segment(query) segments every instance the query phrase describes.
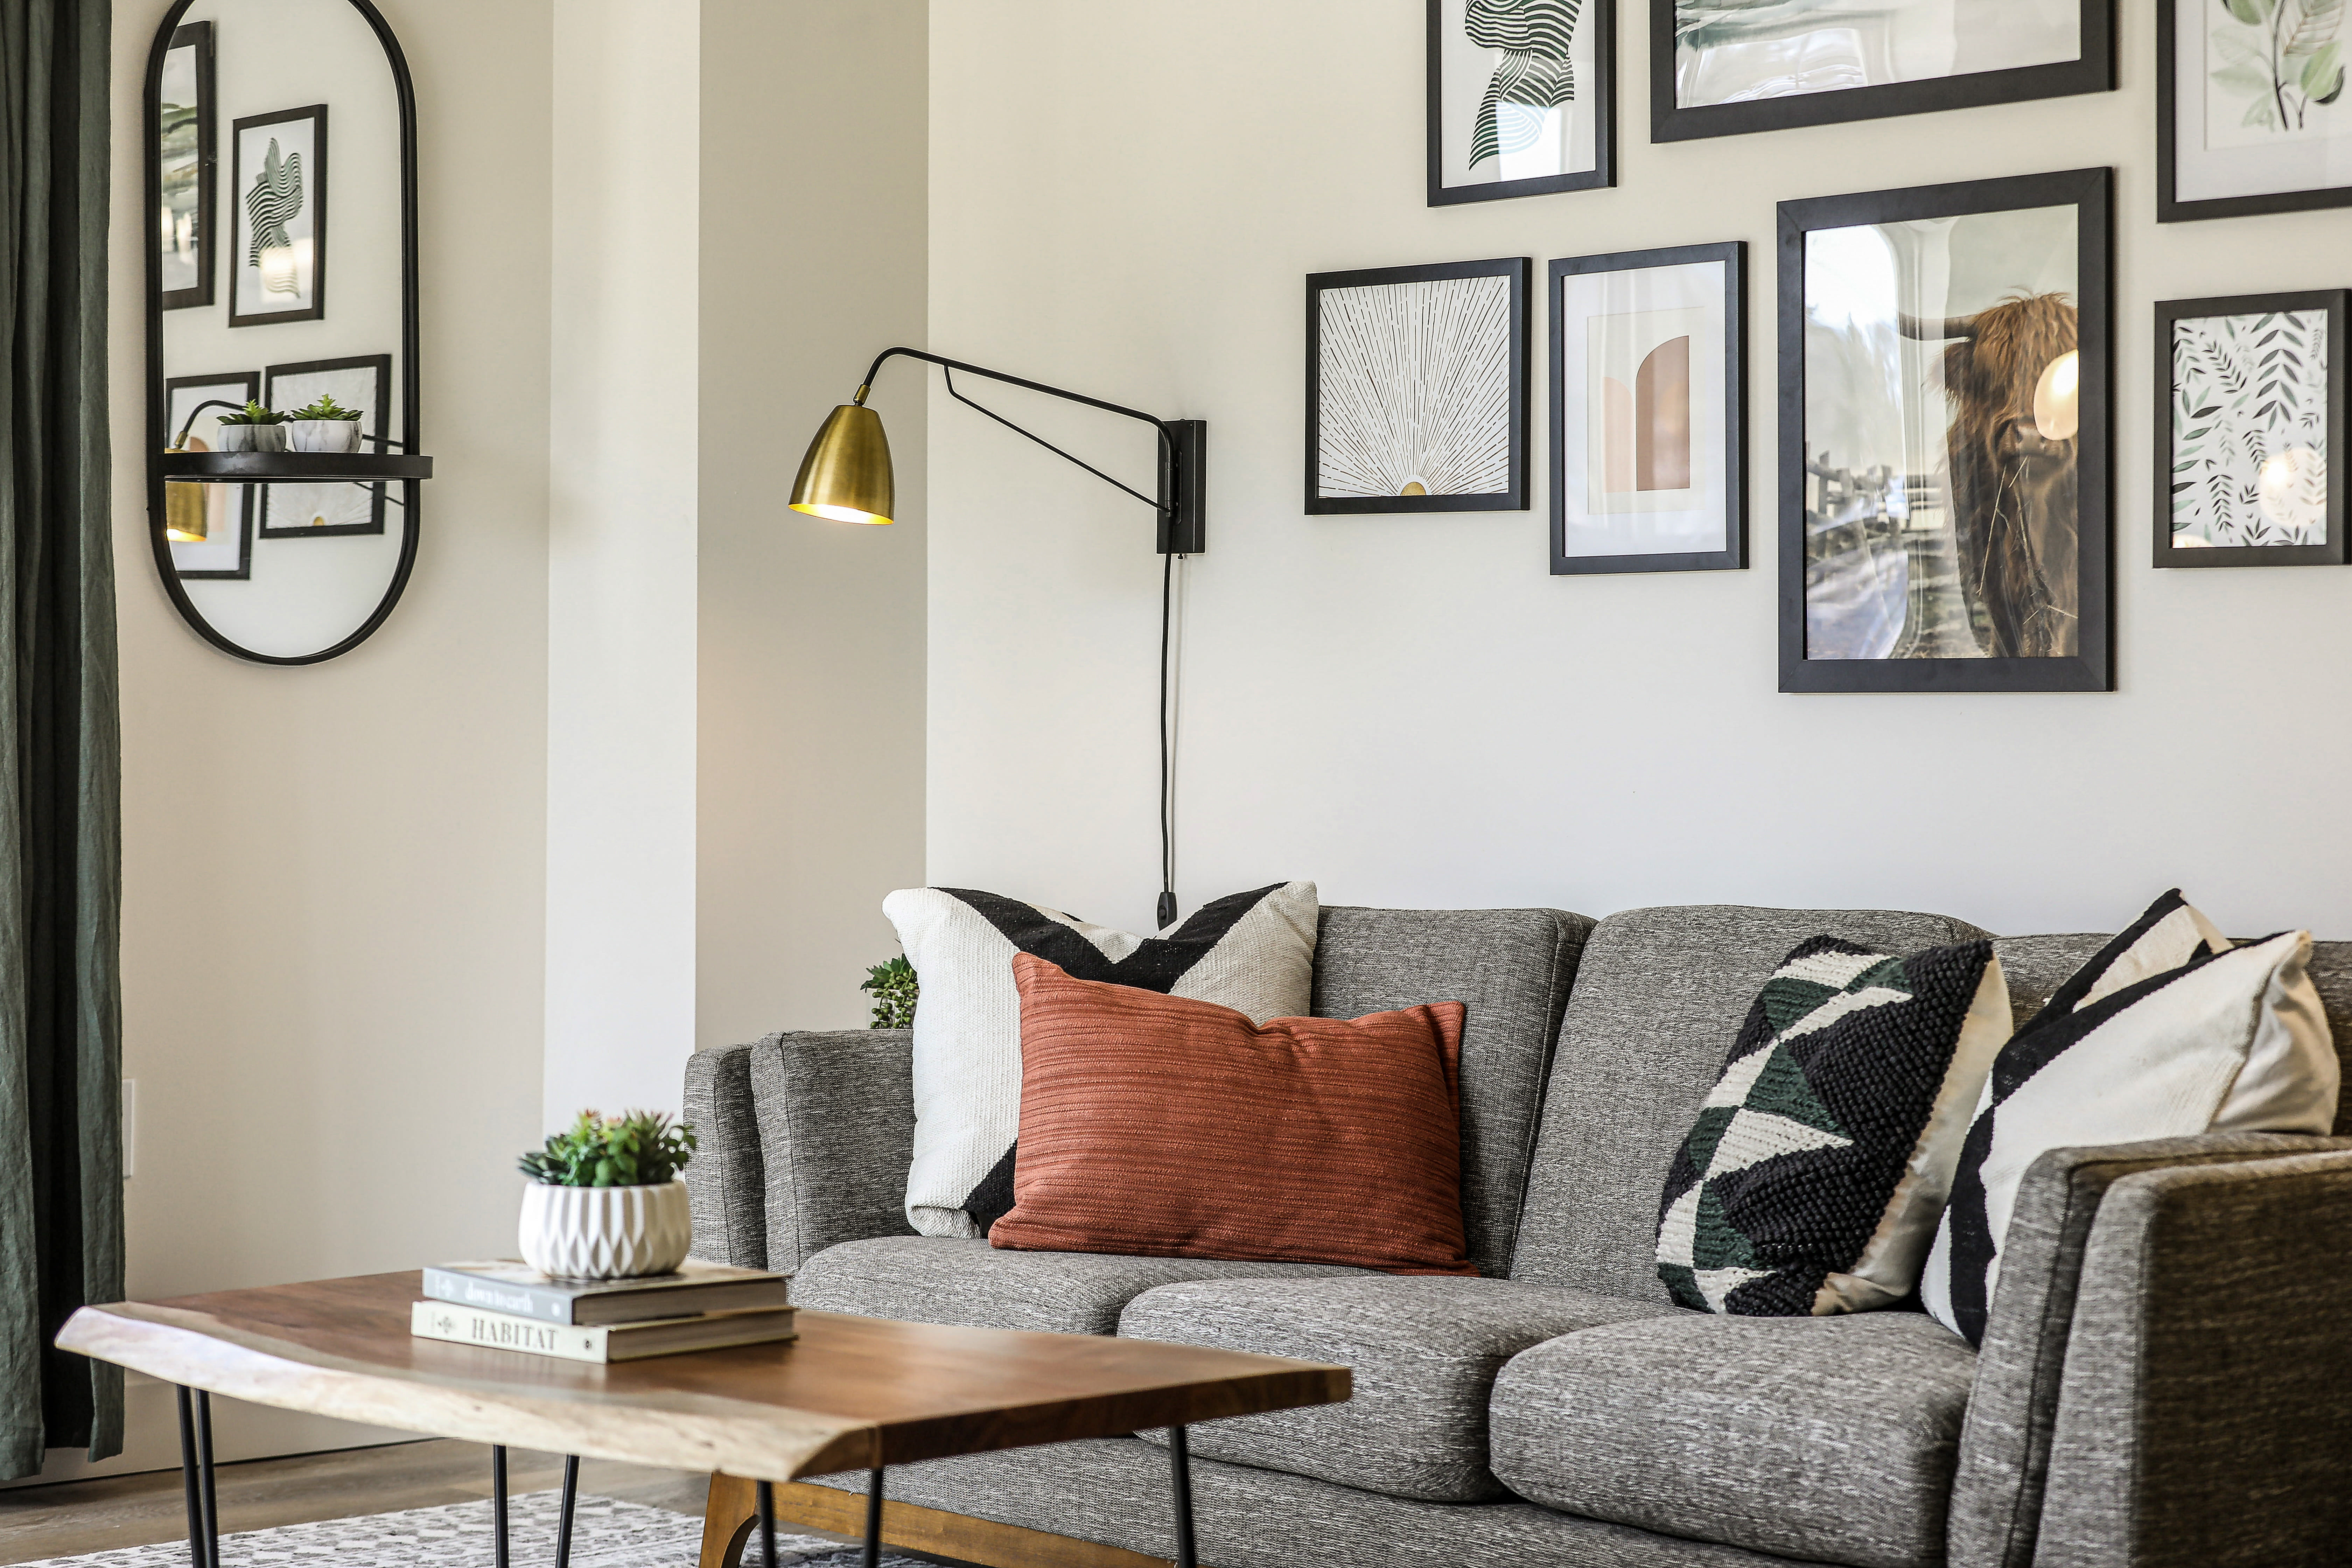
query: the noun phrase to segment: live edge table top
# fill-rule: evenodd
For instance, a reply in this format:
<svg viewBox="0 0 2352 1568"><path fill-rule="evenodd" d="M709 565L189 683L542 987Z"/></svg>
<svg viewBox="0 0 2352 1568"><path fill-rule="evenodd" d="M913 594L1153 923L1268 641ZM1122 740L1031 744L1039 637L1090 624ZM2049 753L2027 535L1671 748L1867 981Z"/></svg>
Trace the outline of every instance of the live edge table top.
<svg viewBox="0 0 2352 1568"><path fill-rule="evenodd" d="M1114 1338L950 1327L801 1310L798 1340L600 1365L412 1337L409 1309L422 1296L419 1272L410 1271L80 1309L58 1335L59 1347L173 1383L251 1402L435 1436L774 1481L1342 1401L1351 1393L1349 1369L1283 1358Z"/></svg>

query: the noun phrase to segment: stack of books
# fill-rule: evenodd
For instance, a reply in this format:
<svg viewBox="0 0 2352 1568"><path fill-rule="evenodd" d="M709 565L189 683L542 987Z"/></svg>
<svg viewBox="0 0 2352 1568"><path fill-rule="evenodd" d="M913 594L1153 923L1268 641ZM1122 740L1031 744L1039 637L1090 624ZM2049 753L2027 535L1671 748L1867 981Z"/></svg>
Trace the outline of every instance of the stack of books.
<svg viewBox="0 0 2352 1568"><path fill-rule="evenodd" d="M518 1261L446 1263L422 1271L425 1296L411 1310L414 1336L598 1363L793 1339L794 1310L787 1301L787 1276L690 1261L674 1274L608 1280L553 1279Z"/></svg>

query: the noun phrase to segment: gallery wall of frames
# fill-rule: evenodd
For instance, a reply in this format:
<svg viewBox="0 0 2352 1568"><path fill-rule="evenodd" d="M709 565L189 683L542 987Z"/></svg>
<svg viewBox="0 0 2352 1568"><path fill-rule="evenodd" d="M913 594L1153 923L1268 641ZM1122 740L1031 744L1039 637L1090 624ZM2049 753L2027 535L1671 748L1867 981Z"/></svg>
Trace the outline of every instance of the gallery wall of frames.
<svg viewBox="0 0 2352 1568"><path fill-rule="evenodd" d="M2345 439L2347 292L2336 289L2160 302L2147 325L2116 320L2115 170L2057 168L2042 174L1780 201L1770 280L1776 362L1780 688L1785 691L2104 691L2115 689L2114 570L2122 540L2150 537L2155 567L2345 565L2347 517L2328 465ZM1523 510L1529 505L1531 379L1538 331L1548 351L1550 572L1562 576L1748 567L1745 378L1751 258L1743 241L1720 243L1596 256L1478 259L1317 274L1307 280L1307 509L1308 514ZM1616 62L1647 50L1653 142L1679 142L2113 90L2118 0L1954 0L1939 5L1826 8L1810 0L1647 0L1643 36L1621 51L1608 0L1427 0L1427 194L1432 207L1591 191L1618 183ZM2158 113L2147 131L2166 224L2352 205L2352 47L2342 0L2158 0ZM2155 514L2144 521L2113 516L2116 420L2153 418ZM2117 330L2154 331L2153 385L2116 385Z"/></svg>

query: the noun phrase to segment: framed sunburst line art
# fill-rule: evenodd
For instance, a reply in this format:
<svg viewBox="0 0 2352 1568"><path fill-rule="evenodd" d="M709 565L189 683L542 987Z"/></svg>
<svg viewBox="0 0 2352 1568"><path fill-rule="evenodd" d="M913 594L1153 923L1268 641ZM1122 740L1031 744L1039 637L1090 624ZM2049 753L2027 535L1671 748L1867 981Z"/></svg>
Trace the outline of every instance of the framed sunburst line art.
<svg viewBox="0 0 2352 1568"><path fill-rule="evenodd" d="M2343 565L2347 560L2344 497L2330 475L2346 439L2347 291L2317 291L2161 302L2157 307L2156 363L2167 371L2157 383L2155 566Z"/></svg>
<svg viewBox="0 0 2352 1568"><path fill-rule="evenodd" d="M1307 296L1306 510L1309 515L1523 510L1528 506L1528 297L1533 265L1528 258L1324 273L1308 277Z"/></svg>

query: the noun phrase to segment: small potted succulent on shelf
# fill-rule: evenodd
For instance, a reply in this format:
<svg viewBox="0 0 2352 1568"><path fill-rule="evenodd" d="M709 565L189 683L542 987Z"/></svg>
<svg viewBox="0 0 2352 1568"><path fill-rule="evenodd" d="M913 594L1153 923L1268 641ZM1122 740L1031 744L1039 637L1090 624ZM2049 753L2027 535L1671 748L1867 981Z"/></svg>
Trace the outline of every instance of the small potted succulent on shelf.
<svg viewBox="0 0 2352 1568"><path fill-rule="evenodd" d="M584 1110L570 1130L549 1136L542 1149L522 1154L520 1167L533 1184L524 1193L518 1239L524 1258L543 1275L573 1279L619 1279L674 1272L690 1249L691 1226L687 1190L676 1173L690 1160L697 1142L691 1126L673 1125L667 1115L638 1111L609 1118Z"/></svg>
<svg viewBox="0 0 2352 1568"><path fill-rule="evenodd" d="M330 395L322 395L316 401L286 416L290 450L298 452L320 453L351 453L360 450L360 424L363 413L341 405Z"/></svg>
<svg viewBox="0 0 2352 1568"><path fill-rule="evenodd" d="M221 415L218 420L219 449L224 452L274 452L287 450L286 416L250 400L240 409Z"/></svg>

